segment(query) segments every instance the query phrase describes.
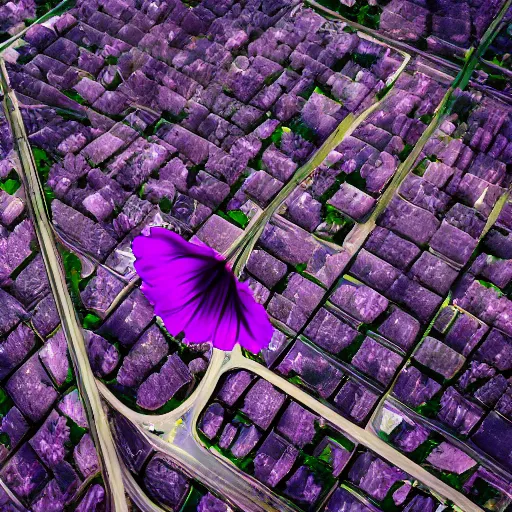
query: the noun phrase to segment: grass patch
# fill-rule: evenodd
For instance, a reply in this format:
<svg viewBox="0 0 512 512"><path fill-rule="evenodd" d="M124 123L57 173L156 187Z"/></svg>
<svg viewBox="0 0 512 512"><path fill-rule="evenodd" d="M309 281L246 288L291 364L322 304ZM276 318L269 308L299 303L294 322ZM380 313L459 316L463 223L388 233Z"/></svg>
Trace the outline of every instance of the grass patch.
<svg viewBox="0 0 512 512"><path fill-rule="evenodd" d="M10 195L14 195L15 192L20 188L21 184L19 180L15 179L8 178L4 181L0 183L0 189L4 191Z"/></svg>
<svg viewBox="0 0 512 512"><path fill-rule="evenodd" d="M373 29L378 29L379 27L382 10L381 6L372 6L367 3L367 0L357 0L355 4L351 7L344 5L338 0L317 0L321 5L333 11L337 12L342 16L363 26Z"/></svg>
<svg viewBox="0 0 512 512"><path fill-rule="evenodd" d="M69 90L65 91L60 91L69 98L78 103L81 105L85 104L86 102L85 100L80 94L73 90Z"/></svg>

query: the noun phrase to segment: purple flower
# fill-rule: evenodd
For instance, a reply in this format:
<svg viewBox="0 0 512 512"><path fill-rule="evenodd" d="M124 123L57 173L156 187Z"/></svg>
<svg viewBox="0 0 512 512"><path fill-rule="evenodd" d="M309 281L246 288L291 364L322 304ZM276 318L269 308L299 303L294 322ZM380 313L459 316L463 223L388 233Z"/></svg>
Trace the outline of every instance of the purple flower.
<svg viewBox="0 0 512 512"><path fill-rule="evenodd" d="M155 313L161 317L168 331L174 336L183 331L189 341L199 343L211 341L214 347L224 350L232 350L236 342L255 354L270 343L273 330L264 308L254 300L252 293L247 285L238 281L231 270L227 261L209 247L192 244L173 232L161 227L152 227L148 236L139 236L133 240L133 252L136 258L134 266L143 283L141 289L155 308Z"/></svg>

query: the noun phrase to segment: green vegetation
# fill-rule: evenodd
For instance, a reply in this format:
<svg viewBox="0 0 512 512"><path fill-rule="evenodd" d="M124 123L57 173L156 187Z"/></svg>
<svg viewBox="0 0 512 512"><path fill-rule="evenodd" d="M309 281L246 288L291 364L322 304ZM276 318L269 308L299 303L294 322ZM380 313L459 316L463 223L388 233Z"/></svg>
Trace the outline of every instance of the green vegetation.
<svg viewBox="0 0 512 512"><path fill-rule="evenodd" d="M349 20L356 22L371 29L379 29L380 17L383 9L378 5L372 6L368 4L367 0L357 0L355 4L351 7L344 5L338 0L318 0L318 3L327 8L338 13Z"/></svg>
<svg viewBox="0 0 512 512"><path fill-rule="evenodd" d="M47 185L44 185L43 188L44 193L47 204L50 204L53 199L55 199L55 194L53 190Z"/></svg>
<svg viewBox="0 0 512 512"><path fill-rule="evenodd" d="M0 183L0 189L4 191L10 195L12 195L20 188L21 184L21 182L17 179L12 179L8 178L4 181Z"/></svg>
<svg viewBox="0 0 512 512"><path fill-rule="evenodd" d="M82 265L80 259L74 254L68 251L63 251L62 256L62 260L67 281L71 297L75 305L80 305L80 310L82 307L80 296L80 288Z"/></svg>
<svg viewBox="0 0 512 512"><path fill-rule="evenodd" d="M325 207L326 213L325 218L325 223L330 224L338 225L342 226L346 224L348 220L341 212L331 205L326 205Z"/></svg>
<svg viewBox="0 0 512 512"><path fill-rule="evenodd" d="M414 461L418 463L422 463L428 456L440 443L440 441L433 439L428 439L412 452L410 453L409 457Z"/></svg>
<svg viewBox="0 0 512 512"><path fill-rule="evenodd" d="M31 149L32 151L36 167L41 179L42 183L46 183L49 173L50 169L53 164L51 157L42 149L35 147Z"/></svg>
<svg viewBox="0 0 512 512"><path fill-rule="evenodd" d="M116 57L112 55L111 55L107 57L106 56L105 62L109 65L116 65L118 61L118 57Z"/></svg>
<svg viewBox="0 0 512 512"><path fill-rule="evenodd" d="M243 229L248 225L249 221L249 219L245 213L240 210L232 210L227 213L227 214L231 219Z"/></svg>
<svg viewBox="0 0 512 512"><path fill-rule="evenodd" d="M399 158L401 162L404 162L411 153L414 148L414 146L410 144L405 144L404 148L398 155Z"/></svg>
<svg viewBox="0 0 512 512"><path fill-rule="evenodd" d="M438 396L425 403L421 405L416 408L416 412L417 412L423 416L428 417L436 417L441 409L440 396Z"/></svg>
<svg viewBox="0 0 512 512"><path fill-rule="evenodd" d="M477 477L474 482L471 490L472 492L472 497L476 503L487 510L495 510L497 504L502 498L502 494L499 489L492 486L486 481L481 478Z"/></svg>
<svg viewBox="0 0 512 512"><path fill-rule="evenodd" d="M296 269L297 273L301 274L305 271L307 267L307 263L300 263L295 266L295 271Z"/></svg>
<svg viewBox="0 0 512 512"><path fill-rule="evenodd" d="M98 328L101 323L101 319L96 315L88 313L84 318L82 322L82 326L86 329L90 330L94 330Z"/></svg>
<svg viewBox="0 0 512 512"><path fill-rule="evenodd" d="M289 123L289 127L291 131L300 136L304 139L310 142L315 143L317 138L315 131L309 127L306 123L304 123L300 117L301 116L297 116Z"/></svg>
<svg viewBox="0 0 512 512"><path fill-rule="evenodd" d="M87 431L87 430L82 427L81 427L69 418L67 418L67 426L69 427L70 435L70 440L73 445L74 445L78 444L83 436Z"/></svg>
<svg viewBox="0 0 512 512"><path fill-rule="evenodd" d="M225 213L221 209L217 211L218 215L233 224L234 224L243 229L249 224L249 219L243 211L239 210L230 210Z"/></svg>
<svg viewBox="0 0 512 512"><path fill-rule="evenodd" d="M68 90L66 91L61 91L64 95L82 105L86 103L85 99L78 93L76 91L72 90Z"/></svg>
<svg viewBox="0 0 512 512"><path fill-rule="evenodd" d="M354 52L351 56L352 60L356 63L365 68L369 68L378 60L379 56L374 54L366 53L360 53Z"/></svg>
<svg viewBox="0 0 512 512"><path fill-rule="evenodd" d="M160 208L162 212L167 214L170 213L173 203L169 198L165 197L160 200L159 205Z"/></svg>
<svg viewBox="0 0 512 512"><path fill-rule="evenodd" d="M11 408L13 404L12 400L2 388L0 388L0 416L3 417Z"/></svg>

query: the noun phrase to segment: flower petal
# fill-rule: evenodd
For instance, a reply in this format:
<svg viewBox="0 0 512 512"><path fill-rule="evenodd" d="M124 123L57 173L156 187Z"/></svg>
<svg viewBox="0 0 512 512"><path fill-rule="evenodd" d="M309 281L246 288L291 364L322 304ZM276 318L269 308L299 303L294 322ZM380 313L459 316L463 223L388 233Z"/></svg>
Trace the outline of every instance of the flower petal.
<svg viewBox="0 0 512 512"><path fill-rule="evenodd" d="M256 302L250 289L245 283L237 283L237 287L241 305L245 312L244 318L248 321L242 323L239 336L238 341L242 346L251 352L256 354L270 343L273 333L273 328L268 318L267 313L262 305Z"/></svg>
<svg viewBox="0 0 512 512"><path fill-rule="evenodd" d="M164 228L152 227L148 236L138 236L133 242L133 252L136 258L134 265L143 282L142 291L155 307L155 313L162 318L169 332L174 335L184 332L187 339L197 343L211 341L215 347L224 350L232 350L235 344L239 343L252 352L257 353L270 342L272 335L272 327L264 308L256 302L249 287L245 284L238 282L222 258L208 246L196 245L186 241L180 236Z"/></svg>

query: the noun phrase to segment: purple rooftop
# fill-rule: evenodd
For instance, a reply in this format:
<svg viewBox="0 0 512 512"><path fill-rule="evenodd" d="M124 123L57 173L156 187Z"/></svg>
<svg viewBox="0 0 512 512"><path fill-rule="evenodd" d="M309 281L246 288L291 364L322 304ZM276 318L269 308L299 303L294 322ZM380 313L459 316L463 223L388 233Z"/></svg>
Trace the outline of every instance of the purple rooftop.
<svg viewBox="0 0 512 512"><path fill-rule="evenodd" d="M512 200L512 155L511 8L505 0L320 0L313 4L296 0L22 0L0 2L1 104L0 121L0 512L133 512L156 509L208 512L426 512L468 510L507 512L512 506Z"/></svg>

